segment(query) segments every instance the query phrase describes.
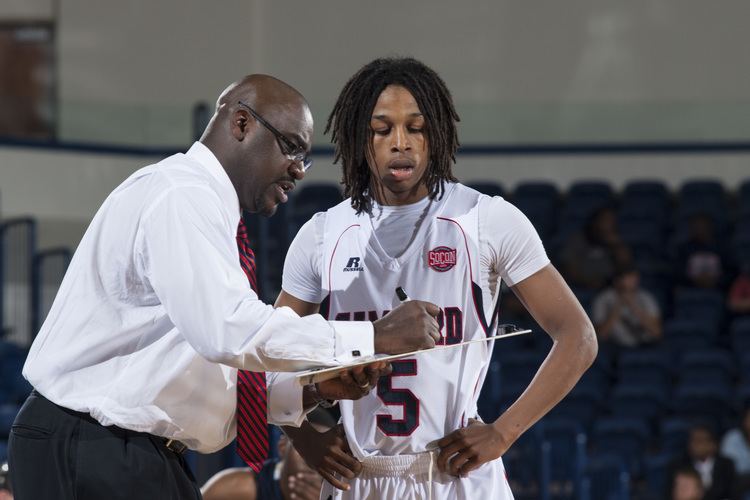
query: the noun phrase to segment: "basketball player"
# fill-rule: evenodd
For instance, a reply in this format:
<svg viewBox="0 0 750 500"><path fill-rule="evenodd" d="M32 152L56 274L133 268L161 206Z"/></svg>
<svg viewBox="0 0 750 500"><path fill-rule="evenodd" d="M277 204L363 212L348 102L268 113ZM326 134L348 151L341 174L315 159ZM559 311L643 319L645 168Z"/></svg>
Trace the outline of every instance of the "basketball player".
<svg viewBox="0 0 750 500"><path fill-rule="evenodd" d="M484 424L477 414L477 401L489 364L493 342L480 343L392 362L392 373L380 379L375 390L357 401L340 401L345 442L337 432L318 434L305 425L287 431L304 458L332 484L324 484L321 498L440 498L445 499L512 498L500 457L518 437L562 399L592 362L597 350L594 330L579 303L548 259L537 233L524 214L500 197L490 198L458 183L451 171L457 147L456 114L449 91L436 73L418 61L399 58L374 60L354 75L344 87L327 123L336 147L335 161L342 161L346 201L324 213L318 213L300 230L288 252L278 306L289 306L302 315L320 312L331 320L379 319L399 304L393 290L400 285L412 298L431 301L441 307L439 318L443 345L494 335L497 320L499 280L506 282L554 342L548 357L523 395L502 416L488 415Z"/></svg>

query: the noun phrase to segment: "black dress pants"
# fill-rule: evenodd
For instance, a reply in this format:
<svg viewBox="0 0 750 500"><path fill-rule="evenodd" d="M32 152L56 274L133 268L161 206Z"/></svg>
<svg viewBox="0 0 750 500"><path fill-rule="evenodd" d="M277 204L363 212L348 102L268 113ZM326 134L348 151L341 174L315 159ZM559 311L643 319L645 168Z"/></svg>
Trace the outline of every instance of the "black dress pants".
<svg viewBox="0 0 750 500"><path fill-rule="evenodd" d="M130 431L113 426L103 426L87 414L65 409L53 403L35 391L27 399L13 423L9 439L9 465L13 483L14 497L18 500L101 500L119 499L168 500L200 499L201 495L194 478L183 457L166 448L163 439L149 434Z"/></svg>

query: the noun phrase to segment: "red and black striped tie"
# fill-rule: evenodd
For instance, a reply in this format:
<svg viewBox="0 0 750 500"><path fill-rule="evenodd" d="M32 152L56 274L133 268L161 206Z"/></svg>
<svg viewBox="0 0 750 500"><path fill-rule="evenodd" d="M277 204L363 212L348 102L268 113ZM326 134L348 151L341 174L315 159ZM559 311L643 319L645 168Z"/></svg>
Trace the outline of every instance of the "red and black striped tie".
<svg viewBox="0 0 750 500"><path fill-rule="evenodd" d="M266 379L265 372L254 372L246 370L238 370L237 377L237 451L239 455L256 473L260 471L267 456L269 447L268 440L266 388ZM257 293L256 267L254 254L249 244L247 229L241 218L237 234L237 241L241 266L249 281L251 288Z"/></svg>

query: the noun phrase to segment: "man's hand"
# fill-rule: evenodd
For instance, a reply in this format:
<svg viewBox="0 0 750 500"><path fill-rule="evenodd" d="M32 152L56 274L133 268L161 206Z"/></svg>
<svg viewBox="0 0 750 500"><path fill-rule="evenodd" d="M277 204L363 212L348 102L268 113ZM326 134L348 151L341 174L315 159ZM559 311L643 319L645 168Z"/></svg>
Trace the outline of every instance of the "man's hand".
<svg viewBox="0 0 750 500"><path fill-rule="evenodd" d="M353 457L342 426L340 424L325 432L319 433L310 426L308 430L294 439L293 444L295 448L309 466L316 471L327 481L335 487L342 490L349 490L349 485L344 481L352 479L361 472L362 466L358 460ZM343 479L336 479L335 474L341 475Z"/></svg>
<svg viewBox="0 0 750 500"><path fill-rule="evenodd" d="M379 320L373 322L374 330L374 347L376 353L397 354L416 350L432 348L441 338L438 324L436 318L441 310L437 306L429 302L413 300L400 305Z"/></svg>
<svg viewBox="0 0 750 500"><path fill-rule="evenodd" d="M372 363L368 365L354 367L353 369L342 372L340 378L324 381L318 383L318 391L321 396L330 400L338 400L345 399L356 400L368 394L377 383L380 377L391 373L392 368L390 364L382 361Z"/></svg>
<svg viewBox="0 0 750 500"><path fill-rule="evenodd" d="M491 424L485 424L473 419L469 419L469 426L454 431L438 441L438 445L441 449L437 461L437 465L442 472L459 477L466 477L470 471L477 469L483 464L496 459L506 452L512 442L504 436L503 432L498 428L497 423Z"/></svg>
<svg viewBox="0 0 750 500"><path fill-rule="evenodd" d="M319 500L322 483L321 476L311 471L305 471L299 472L288 477L288 489L292 498L302 500Z"/></svg>

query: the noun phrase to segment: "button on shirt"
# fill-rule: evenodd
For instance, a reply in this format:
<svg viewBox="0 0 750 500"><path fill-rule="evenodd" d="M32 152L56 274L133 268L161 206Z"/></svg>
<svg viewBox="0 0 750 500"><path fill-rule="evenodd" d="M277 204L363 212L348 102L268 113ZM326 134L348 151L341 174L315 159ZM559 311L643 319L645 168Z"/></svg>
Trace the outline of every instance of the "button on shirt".
<svg viewBox="0 0 750 500"><path fill-rule="evenodd" d="M294 371L316 366L330 366L350 361L354 350L365 356L373 353L373 327L367 322L327 322L319 314L301 318L288 308L276 309L259 301L240 267L235 237L240 217L239 201L229 178L211 150L196 142L186 154L177 154L134 173L110 194L95 216L78 247L47 318L31 348L22 373L39 392L60 406L91 414L98 422L179 440L198 451L211 452L221 448L234 439L236 368L260 371ZM286 400L273 399L269 405L281 414L285 404L294 413L302 407L301 388L289 379Z"/></svg>

